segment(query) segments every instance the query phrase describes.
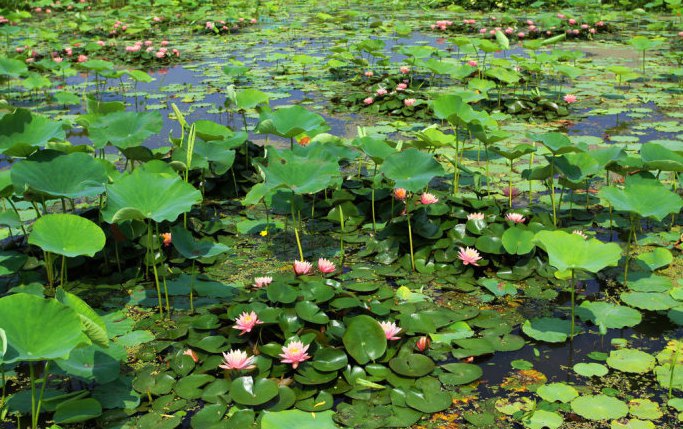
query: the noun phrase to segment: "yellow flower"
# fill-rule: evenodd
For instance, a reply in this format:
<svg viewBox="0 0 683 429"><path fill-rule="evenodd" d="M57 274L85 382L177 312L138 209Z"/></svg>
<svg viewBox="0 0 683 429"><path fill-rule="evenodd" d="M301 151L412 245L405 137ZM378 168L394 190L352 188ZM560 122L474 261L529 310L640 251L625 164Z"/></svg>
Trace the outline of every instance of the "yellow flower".
<svg viewBox="0 0 683 429"><path fill-rule="evenodd" d="M261 236L264 237L268 235L268 231L266 228L264 231L263 229L260 233Z"/></svg>

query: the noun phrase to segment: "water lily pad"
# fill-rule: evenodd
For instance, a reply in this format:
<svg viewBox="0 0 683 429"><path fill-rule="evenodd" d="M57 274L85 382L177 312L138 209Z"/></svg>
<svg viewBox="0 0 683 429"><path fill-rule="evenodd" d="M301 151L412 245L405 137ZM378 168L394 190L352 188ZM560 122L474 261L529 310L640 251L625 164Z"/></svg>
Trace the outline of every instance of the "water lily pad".
<svg viewBox="0 0 683 429"><path fill-rule="evenodd" d="M560 402L566 403L571 401L579 395L576 389L573 387L564 383L551 383L539 387L536 393L543 399L549 402L559 401Z"/></svg>
<svg viewBox="0 0 683 429"><path fill-rule="evenodd" d="M680 303L672 298L669 293L629 292L624 292L620 294L621 301L633 307L652 311L667 310L680 305Z"/></svg>
<svg viewBox="0 0 683 429"><path fill-rule="evenodd" d="M448 384L455 385L459 385L468 384L480 378L483 374L483 370L477 365L465 363L450 363L439 366L448 372Z"/></svg>
<svg viewBox="0 0 683 429"><path fill-rule="evenodd" d="M539 409L534 411L532 415L522 421L525 426L530 429L558 429L564 422L563 418L559 413Z"/></svg>
<svg viewBox="0 0 683 429"><path fill-rule="evenodd" d="M557 343L566 341L570 334L571 326L570 321L556 318L535 318L537 319L526 320L522 326L522 331L531 338L541 341Z"/></svg>
<svg viewBox="0 0 683 429"><path fill-rule="evenodd" d="M645 373L650 371L654 368L656 361L654 357L648 353L634 349L621 349L611 351L606 363L611 367L624 372L637 373Z"/></svg>
<svg viewBox="0 0 683 429"><path fill-rule="evenodd" d="M434 361L428 357L422 354L398 354L400 355L388 362L391 369L400 375L410 377L421 377L427 375L432 372L435 367Z"/></svg>
<svg viewBox="0 0 683 429"><path fill-rule="evenodd" d="M89 135L93 143L96 148L104 148L108 143L121 149L125 149L138 146L145 142L148 138L157 134L161 131L163 121L160 113L155 111L146 112L120 111L97 117L88 127Z"/></svg>
<svg viewBox="0 0 683 429"><path fill-rule="evenodd" d="M380 358L386 350L387 346L387 340L384 332L380 324L376 320L368 316L362 315L354 318L350 321L342 339L348 353L357 362L362 365Z"/></svg>
<svg viewBox="0 0 683 429"><path fill-rule="evenodd" d="M259 378L255 380L250 376L236 378L232 383L230 389L230 394L234 401L242 405L253 406L259 405L269 401L278 395L278 387L277 383L269 379Z"/></svg>
<svg viewBox="0 0 683 429"><path fill-rule="evenodd" d="M659 180L639 177L635 175L626 177L626 185L624 189L611 186L602 188L598 195L602 198L606 199L616 210L635 213L642 217L650 217L659 221L671 213L677 213L683 205L683 201L681 197L667 189Z"/></svg>
<svg viewBox="0 0 683 429"><path fill-rule="evenodd" d="M589 420L598 421L602 420L617 419L624 417L628 414L629 409L627 404L619 399L604 395L587 395L578 397L571 402L571 407L574 412L583 417Z"/></svg>
<svg viewBox="0 0 683 429"><path fill-rule="evenodd" d="M332 419L334 411L325 411L316 413L306 412L299 410L289 410L276 412L268 411L264 411L262 415L261 424L261 429L278 429L285 428L308 429L339 429Z"/></svg>
<svg viewBox="0 0 683 429"><path fill-rule="evenodd" d="M612 421L611 424L610 429L655 429L656 426L653 422L636 419L631 419L625 422L621 421Z"/></svg>
<svg viewBox="0 0 683 429"><path fill-rule="evenodd" d="M90 420L99 417L102 413L102 409L101 405L96 399L90 398L83 399L76 399L62 403L58 405L52 419L58 424L78 423Z"/></svg>
<svg viewBox="0 0 683 429"><path fill-rule="evenodd" d="M595 363L579 363L574 365L573 370L578 374L587 377L591 377L596 376L601 377L608 374L609 371L607 367L601 364Z"/></svg>
<svg viewBox="0 0 683 429"><path fill-rule="evenodd" d="M0 318L7 340L7 350L4 354L3 359L5 363L11 363L19 361L33 361L50 360L60 358L68 358L71 351L78 346L87 343L87 338L82 334L81 320L73 310L52 299L44 299L32 295L20 293L0 298Z"/></svg>
<svg viewBox="0 0 683 429"><path fill-rule="evenodd" d="M651 400L647 399L634 399L629 402L630 411L629 411L631 415L639 419L652 420L656 420L662 417L663 413L660 409L659 404Z"/></svg>
<svg viewBox="0 0 683 429"><path fill-rule="evenodd" d="M626 327L630 327L638 325L642 319L640 312L629 307L622 306L606 302L598 302L584 301L577 309L577 313L580 318L585 321L590 321L599 326L609 329L620 329Z"/></svg>

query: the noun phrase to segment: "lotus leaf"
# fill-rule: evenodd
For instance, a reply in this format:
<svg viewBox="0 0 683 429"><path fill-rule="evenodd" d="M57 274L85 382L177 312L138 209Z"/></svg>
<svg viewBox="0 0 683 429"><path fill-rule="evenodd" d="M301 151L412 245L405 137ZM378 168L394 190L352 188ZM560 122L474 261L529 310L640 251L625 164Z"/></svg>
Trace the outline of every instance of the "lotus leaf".
<svg viewBox="0 0 683 429"><path fill-rule="evenodd" d="M84 153L77 153L65 154L52 150L43 150L32 155L25 160L15 164L11 171L11 177L16 192L20 195L29 193L50 198L64 197L69 198L78 198L95 196L104 192L104 186L108 179L104 165L93 157Z"/></svg>
<svg viewBox="0 0 683 429"><path fill-rule="evenodd" d="M558 402L566 403L571 401L579 395L576 389L573 387L564 383L551 383L539 387L536 393L543 399L549 402L560 401Z"/></svg>
<svg viewBox="0 0 683 429"><path fill-rule="evenodd" d="M7 350L4 355L4 363L12 363L22 361L36 361L68 358L72 350L78 346L88 343L87 337L83 335L80 318L73 310L54 300L41 298L33 295L20 293L0 298L0 318L7 340ZM30 318L25 317L30 314Z"/></svg>
<svg viewBox="0 0 683 429"><path fill-rule="evenodd" d="M434 158L431 154L424 153L416 149L409 149L402 152L398 152L388 156L384 161L380 169L383 175L388 179L393 181L396 187L404 188L410 192L419 192L423 190L433 178L444 173L443 168Z"/></svg>
<svg viewBox="0 0 683 429"><path fill-rule="evenodd" d="M571 402L571 407L574 412L587 419L596 421L614 419L618 419L624 417L628 414L628 405L619 399L604 395L587 395L578 397Z"/></svg>
<svg viewBox="0 0 683 429"><path fill-rule="evenodd" d="M58 424L79 423L99 417L102 413L102 409L101 405L96 399L90 398L83 399L76 399L64 402L58 405L53 416L53 420Z"/></svg>
<svg viewBox="0 0 683 429"><path fill-rule="evenodd" d="M596 239L585 239L579 235L557 230L559 231L541 231L536 234L534 241L549 254L550 264L557 268L561 273L570 270L584 270L589 272L596 273L608 266L617 266L621 256L621 247L615 243L603 243Z"/></svg>
<svg viewBox="0 0 683 429"><path fill-rule="evenodd" d="M668 249L664 248L657 248L651 252L645 253L638 255L636 259L644 264L649 270L653 271L667 266L673 262L673 255Z"/></svg>
<svg viewBox="0 0 683 429"><path fill-rule="evenodd" d="M522 331L528 336L537 340L554 343L565 342L570 335L571 325L570 321L554 318L535 318L537 319L526 320L522 326Z"/></svg>
<svg viewBox="0 0 683 429"><path fill-rule="evenodd" d="M65 140L65 132L61 123L56 121L51 120L43 116L33 114L29 111L24 109L18 109L13 113L5 114L0 120L0 154L18 146L44 146L49 142L55 140Z"/></svg>
<svg viewBox="0 0 683 429"><path fill-rule="evenodd" d="M86 218L71 214L48 214L40 218L34 223L32 231L29 235L28 242L39 247L45 251L68 257L73 257L86 255L92 257L104 247L105 241L105 235L99 226Z"/></svg>
<svg viewBox="0 0 683 429"><path fill-rule="evenodd" d="M635 176L628 176L625 181L625 189L620 189L613 186L602 188L598 194L602 198L606 200L617 210L631 212L642 217L650 217L656 220L660 221L669 214L674 213L678 213L683 205L683 199L665 187L661 182L657 180L634 175Z"/></svg>
<svg viewBox="0 0 683 429"><path fill-rule="evenodd" d="M175 249L184 257L188 259L209 258L228 252L230 250L228 246L221 243L216 243L209 238L199 240L195 240L191 233L179 225L175 225L171 230L172 236L172 243Z"/></svg>
<svg viewBox="0 0 683 429"><path fill-rule="evenodd" d="M595 325L603 327L607 329L621 329L625 327L630 327L638 325L642 319L640 312L631 308L606 302L598 302L584 301L577 310L577 313L582 320L587 321L592 321Z"/></svg>
<svg viewBox="0 0 683 429"><path fill-rule="evenodd" d="M88 127L89 135L93 143L96 148L104 148L108 143L121 149L125 149L141 145L149 138L160 133L162 126L162 118L160 112L144 112L120 111L98 117Z"/></svg>
<svg viewBox="0 0 683 429"><path fill-rule="evenodd" d="M601 377L608 374L609 371L607 367L601 364L593 363L579 363L575 364L573 368L576 373L583 376L590 377L596 376Z"/></svg>
<svg viewBox="0 0 683 429"><path fill-rule="evenodd" d="M300 106L294 105L295 106L282 107L270 113L265 114L258 125L257 130L261 133L272 134L287 138L292 138L305 132L309 132L326 127L325 119L321 116L315 113L311 112Z"/></svg>
<svg viewBox="0 0 683 429"><path fill-rule="evenodd" d="M528 418L523 419L524 426L530 429L558 429L564 422L563 417L558 413L540 409L536 409Z"/></svg>
<svg viewBox="0 0 683 429"><path fill-rule="evenodd" d="M656 362L653 356L643 351L632 349L619 349L611 352L607 360L608 365L613 368L624 372L637 373L645 373L651 371L654 367Z"/></svg>
<svg viewBox="0 0 683 429"><path fill-rule="evenodd" d="M109 223L117 223L129 220L140 220L151 219L157 222L176 220L181 214L189 211L193 205L198 204L202 201L201 193L191 185L183 181L173 173L152 173L139 168L131 173L121 177L114 183L107 186L107 203L102 212L104 220Z"/></svg>

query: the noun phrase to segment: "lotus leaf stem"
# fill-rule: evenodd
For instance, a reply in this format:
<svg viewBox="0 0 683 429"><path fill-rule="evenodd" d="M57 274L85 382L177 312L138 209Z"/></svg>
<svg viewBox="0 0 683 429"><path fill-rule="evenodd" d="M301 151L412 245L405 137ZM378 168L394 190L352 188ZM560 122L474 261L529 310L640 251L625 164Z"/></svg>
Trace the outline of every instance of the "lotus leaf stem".
<svg viewBox="0 0 683 429"><path fill-rule="evenodd" d="M147 245L147 252L146 265L149 264L149 256L152 260L153 271L155 283L158 299L159 313L162 318L163 316L163 306L161 293L157 270L156 267L156 260L153 247L151 220L148 220L147 223L148 236Z"/></svg>
<svg viewBox="0 0 683 429"><path fill-rule="evenodd" d="M340 261L340 265L343 266L344 262L345 251L344 250L344 239L345 227L344 220L343 209L341 205L339 205L339 210L340 226L341 230L340 239L340 254L341 252Z"/></svg>
<svg viewBox="0 0 683 429"><path fill-rule="evenodd" d="M416 269L414 254L414 251L412 233L411 220L410 213L407 213L408 230L409 242L410 253L411 261L411 266L413 273Z"/></svg>

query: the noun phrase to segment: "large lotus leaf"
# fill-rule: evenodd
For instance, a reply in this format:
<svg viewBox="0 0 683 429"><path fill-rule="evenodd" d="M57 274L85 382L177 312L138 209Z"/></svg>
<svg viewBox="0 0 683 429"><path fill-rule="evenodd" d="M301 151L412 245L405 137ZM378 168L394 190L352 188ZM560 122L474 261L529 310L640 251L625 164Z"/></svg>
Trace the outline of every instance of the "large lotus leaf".
<svg viewBox="0 0 683 429"><path fill-rule="evenodd" d="M21 76L27 73L28 69L25 63L19 60L10 58L0 58L0 75L5 76L11 78L16 78Z"/></svg>
<svg viewBox="0 0 683 429"><path fill-rule="evenodd" d="M353 141L353 144L357 146L369 157L377 164L379 164L390 155L397 151L382 139L370 137L362 137Z"/></svg>
<svg viewBox="0 0 683 429"><path fill-rule="evenodd" d="M297 194L317 193L331 186L341 185L342 179L338 163L327 154L323 152L317 152L315 156L299 156L289 151L279 151L270 148L269 153L268 166L261 167L265 176L265 186L269 189L286 188Z"/></svg>
<svg viewBox="0 0 683 429"><path fill-rule="evenodd" d="M88 129L89 135L93 143L96 148L103 148L108 144L124 149L141 145L147 139L152 136L156 135L161 131L163 120L160 113L155 111L146 112L122 111L112 113L99 117L91 123Z"/></svg>
<svg viewBox="0 0 683 429"><path fill-rule="evenodd" d="M633 307L653 311L667 310L679 306L680 302L673 299L669 293L664 292L660 293L652 292L624 292L620 294L621 301Z"/></svg>
<svg viewBox="0 0 683 429"><path fill-rule="evenodd" d="M575 183L585 181L588 177L603 171L599 163L590 153L581 152L579 153L567 153L555 158L553 161L556 169L559 172L568 180Z"/></svg>
<svg viewBox="0 0 683 429"><path fill-rule="evenodd" d="M81 319L84 332L94 343L103 347L107 347L109 342L109 337L105 321L100 317L98 313L77 295L67 292L61 287L56 289L55 298L61 303L71 308L78 314Z"/></svg>
<svg viewBox="0 0 683 429"><path fill-rule="evenodd" d="M118 378L120 371L121 362L127 360L127 354L124 348L119 345L113 345L106 349L94 344L84 347L80 347L72 350L68 359L57 359L56 364L69 375L73 375L89 381L94 381L100 384L112 382Z"/></svg>
<svg viewBox="0 0 683 429"><path fill-rule="evenodd" d="M94 196L104 192L104 186L108 179L104 165L93 157L83 153L64 154L53 150L44 150L36 153L25 160L17 163L11 168L11 177L16 192L20 195L26 193L35 193L49 197L57 197L78 198Z"/></svg>
<svg viewBox="0 0 683 429"><path fill-rule="evenodd" d="M585 239L579 235L557 230L559 231L539 231L536 235L534 241L548 253L551 265L555 267L561 272L569 270L581 270L596 273L608 266L617 266L621 256L621 247L615 243L603 243L596 239Z"/></svg>
<svg viewBox="0 0 683 429"><path fill-rule="evenodd" d="M464 126L473 120L479 118L480 116L470 105L463 101L461 97L454 95L441 95L432 101L432 107L435 117L439 119L444 119L454 125L460 126Z"/></svg>
<svg viewBox="0 0 683 429"><path fill-rule="evenodd" d="M641 158L645 166L650 170L657 170L683 172L683 155L668 149L658 144L652 143L646 143L641 146L640 152Z"/></svg>
<svg viewBox="0 0 683 429"><path fill-rule="evenodd" d="M515 146L513 148L509 148L505 146L491 146L489 150L509 160L513 160L530 153L536 152L536 147L528 144L523 143Z"/></svg>
<svg viewBox="0 0 683 429"><path fill-rule="evenodd" d="M656 47L662 44L664 40L661 38L650 39L645 36L638 35L631 38L627 43L632 46L636 49L641 51L645 51Z"/></svg>
<svg viewBox="0 0 683 429"><path fill-rule="evenodd" d="M627 176L624 189L622 189L612 186L603 188L599 191L598 195L606 200L617 210L635 213L643 217L650 217L660 221L666 216L672 213L678 213L683 205L683 200L680 196L666 188L659 180L633 175L635 176Z"/></svg>
<svg viewBox="0 0 683 429"><path fill-rule="evenodd" d="M7 350L4 356L4 363L12 363L20 361L35 361L68 358L72 350L78 346L87 343L87 338L82 334L81 320L73 310L52 299L45 299L32 295L20 293L0 298L0 319L7 338Z"/></svg>
<svg viewBox="0 0 683 429"><path fill-rule="evenodd" d="M280 429L284 428L301 429L339 429L332 419L334 411L326 411L314 413L310 412L306 412L299 410L288 410L284 411L264 411L262 415L261 424L261 429Z"/></svg>
<svg viewBox="0 0 683 429"><path fill-rule="evenodd" d="M571 402L571 409L577 414L589 420L599 421L600 420L619 419L628 415L628 405L624 402L616 398L605 395L587 395L578 397Z"/></svg>
<svg viewBox="0 0 683 429"><path fill-rule="evenodd" d="M260 133L272 134L287 138L291 138L305 132L309 132L326 126L325 120L321 115L311 112L301 106L295 105L280 108L266 115L266 119L263 120L258 124L257 129Z"/></svg>
<svg viewBox="0 0 683 429"><path fill-rule="evenodd" d="M90 398L83 399L76 399L64 402L58 405L53 416L53 420L58 424L79 423L99 417L102 413L102 409L101 405L96 399Z"/></svg>
<svg viewBox="0 0 683 429"><path fill-rule="evenodd" d="M85 218L71 214L49 214L39 218L34 224L28 239L29 243L37 246L45 251L68 257L73 257L86 255L91 257L103 248L106 240L102 229L95 223Z"/></svg>
<svg viewBox="0 0 683 429"><path fill-rule="evenodd" d="M23 267L29 257L25 254L14 251L9 250L5 250L0 252L0 276L4 276L16 273Z"/></svg>
<svg viewBox="0 0 683 429"><path fill-rule="evenodd" d="M537 318L525 321L521 328L523 332L530 337L540 341L555 343L564 342L569 337L571 329L570 321L556 318L545 318Z"/></svg>
<svg viewBox="0 0 683 429"><path fill-rule="evenodd" d="M107 202L102 214L105 221L109 223L116 223L128 220L140 220L151 219L157 222L176 220L181 214L190 211L193 205L198 204L202 201L202 194L190 184L186 183L173 173L155 173L146 171L142 169L137 169L131 173L120 178L112 184L107 186Z"/></svg>
<svg viewBox="0 0 683 429"><path fill-rule="evenodd" d="M229 247L224 244L215 242L209 238L199 240L195 240L191 233L181 226L176 224L171 230L173 247L184 257L190 259L205 258L209 258L229 251Z"/></svg>
<svg viewBox="0 0 683 429"><path fill-rule="evenodd" d="M673 262L673 255L668 249L664 248L656 248L651 252L645 253L638 255L636 259L648 268L649 270L653 271L667 266Z"/></svg>
<svg viewBox="0 0 683 429"><path fill-rule="evenodd" d="M571 152L581 152L581 149L577 148L565 134L554 132L549 133L528 135L535 141L540 141L549 150L555 155L559 155Z"/></svg>
<svg viewBox="0 0 683 429"><path fill-rule="evenodd" d="M577 309L577 313L580 318L585 321L591 320L595 325L603 327L607 329L621 329L625 327L630 327L638 325L642 319L640 312L632 308L606 302L594 301L596 302L585 301Z"/></svg>
<svg viewBox="0 0 683 429"><path fill-rule="evenodd" d="M49 141L65 139L65 132L61 123L40 115L36 115L25 109L18 109L13 113L4 115L0 120L0 154L16 146L45 146Z"/></svg>
<svg viewBox="0 0 683 429"><path fill-rule="evenodd" d="M267 402L277 396L279 391L277 383L269 379L259 378L255 380L250 376L236 378L232 383L230 390L230 394L233 400L239 404L251 406L259 405Z"/></svg>
<svg viewBox="0 0 683 429"><path fill-rule="evenodd" d="M496 127L487 125L480 120L474 120L468 124L468 129L472 134L476 138L486 145L489 145L509 138L512 134Z"/></svg>
<svg viewBox="0 0 683 429"><path fill-rule="evenodd" d="M518 82L520 79L520 74L511 69L499 67L493 67L487 69L485 74L489 77L496 79L506 84L510 84Z"/></svg>
<svg viewBox="0 0 683 429"><path fill-rule="evenodd" d="M236 104L238 108L244 110L253 108L261 104L268 103L269 98L268 94L256 89L251 88L247 88L237 92L236 97Z"/></svg>
<svg viewBox="0 0 683 429"><path fill-rule="evenodd" d="M632 373L645 373L651 371L654 367L656 363L655 357L645 352L634 349L621 349L611 351L609 356L607 359L607 364L611 367L620 371Z"/></svg>
<svg viewBox="0 0 683 429"><path fill-rule="evenodd" d="M398 152L387 157L380 168L380 170L387 179L394 181L396 187L404 188L411 192L419 192L423 190L434 177L444 174L443 167L434 158L431 154L425 153L413 148L400 152Z"/></svg>
<svg viewBox="0 0 683 429"><path fill-rule="evenodd" d="M342 339L347 351L359 364L363 365L379 358L385 353L387 346L387 341L386 336L380 324L370 316L362 315L351 319L345 332Z"/></svg>

